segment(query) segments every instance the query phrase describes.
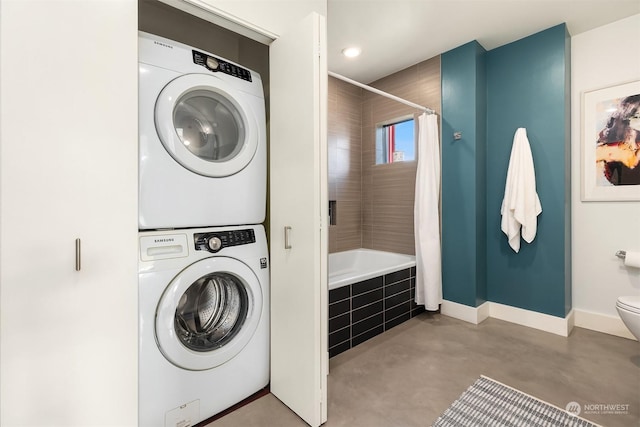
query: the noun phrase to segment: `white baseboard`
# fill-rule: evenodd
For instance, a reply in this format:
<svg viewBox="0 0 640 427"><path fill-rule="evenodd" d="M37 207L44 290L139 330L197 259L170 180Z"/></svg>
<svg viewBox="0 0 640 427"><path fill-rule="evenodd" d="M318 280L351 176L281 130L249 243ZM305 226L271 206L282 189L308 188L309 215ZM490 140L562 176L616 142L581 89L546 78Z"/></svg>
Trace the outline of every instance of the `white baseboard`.
<svg viewBox="0 0 640 427"><path fill-rule="evenodd" d="M574 325L574 315L572 311L564 318L549 315L533 311L497 303L491 301L490 313L490 317L499 319L563 336L567 337L571 331Z"/></svg>
<svg viewBox="0 0 640 427"><path fill-rule="evenodd" d="M637 340L631 333L618 316L614 316L575 309L575 326L584 328L617 336L634 340Z"/></svg>
<svg viewBox="0 0 640 427"><path fill-rule="evenodd" d="M490 317L491 303L487 301L476 308L478 308L478 318L479 322L477 323L480 323Z"/></svg>
<svg viewBox="0 0 640 427"><path fill-rule="evenodd" d="M440 308L441 314L468 322L477 325L490 316L490 302L486 302L477 307L473 307L447 300L443 300Z"/></svg>
<svg viewBox="0 0 640 427"><path fill-rule="evenodd" d="M490 317L564 336L568 336L574 326L629 339L636 340L619 317L576 309L571 311L566 317L562 318L502 304L488 301L477 307L473 307L451 301L443 300L441 307L441 314L456 318L476 325Z"/></svg>
<svg viewBox="0 0 640 427"><path fill-rule="evenodd" d="M563 336L568 336L574 325L574 312L572 311L564 318L549 315L519 308L492 302L486 302L477 307L473 307L457 303L450 301L444 300L441 306L441 313L473 324L478 324L490 317L499 319Z"/></svg>

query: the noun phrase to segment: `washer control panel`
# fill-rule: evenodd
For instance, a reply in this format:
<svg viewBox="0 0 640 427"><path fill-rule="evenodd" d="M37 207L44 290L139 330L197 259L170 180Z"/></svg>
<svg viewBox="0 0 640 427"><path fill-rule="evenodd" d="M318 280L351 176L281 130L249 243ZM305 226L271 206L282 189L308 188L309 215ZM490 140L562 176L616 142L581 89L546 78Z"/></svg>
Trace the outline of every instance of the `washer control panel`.
<svg viewBox="0 0 640 427"><path fill-rule="evenodd" d="M243 230L236 230L201 233L195 233L194 236L195 250L203 250L215 253L226 247L256 243L254 229L245 229Z"/></svg>
<svg viewBox="0 0 640 427"><path fill-rule="evenodd" d="M211 72L220 72L251 82L252 80L251 73L249 70L228 62L219 58L214 57L192 49L193 62L204 67Z"/></svg>

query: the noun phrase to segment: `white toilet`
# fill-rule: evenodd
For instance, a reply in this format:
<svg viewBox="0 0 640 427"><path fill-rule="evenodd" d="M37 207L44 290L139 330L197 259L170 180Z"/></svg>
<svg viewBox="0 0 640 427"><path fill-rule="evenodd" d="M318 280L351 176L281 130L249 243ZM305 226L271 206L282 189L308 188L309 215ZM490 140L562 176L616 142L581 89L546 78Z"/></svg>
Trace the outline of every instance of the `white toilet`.
<svg viewBox="0 0 640 427"><path fill-rule="evenodd" d="M623 296L618 298L616 305L616 308L622 321L636 338L640 341L640 296Z"/></svg>

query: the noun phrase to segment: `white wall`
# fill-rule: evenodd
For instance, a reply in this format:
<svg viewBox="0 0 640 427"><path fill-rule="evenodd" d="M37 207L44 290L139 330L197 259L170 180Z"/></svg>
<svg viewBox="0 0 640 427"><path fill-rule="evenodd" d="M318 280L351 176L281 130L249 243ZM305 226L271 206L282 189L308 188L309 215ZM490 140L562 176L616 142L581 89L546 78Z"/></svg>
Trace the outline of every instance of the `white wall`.
<svg viewBox="0 0 640 427"><path fill-rule="evenodd" d="M581 202L581 99L583 92L612 86L640 79L640 50L637 45L640 35L640 14L574 36L571 41L572 57L572 111L571 116L572 144L572 245L573 307L576 312L576 325L611 333L629 336L619 320L615 307L616 299L621 295L640 295L640 269L625 268L620 260L614 256L619 249L640 251L640 202Z"/></svg>
<svg viewBox="0 0 640 427"><path fill-rule="evenodd" d="M179 9L215 23L226 28L261 42L268 44L268 38L272 40L283 34L291 24L300 21L312 12L316 12L323 16L327 17L327 0L161 0L161 1ZM215 19L203 11L213 12L226 19L226 22ZM246 31L247 27L254 31ZM263 39L260 34L267 37Z"/></svg>

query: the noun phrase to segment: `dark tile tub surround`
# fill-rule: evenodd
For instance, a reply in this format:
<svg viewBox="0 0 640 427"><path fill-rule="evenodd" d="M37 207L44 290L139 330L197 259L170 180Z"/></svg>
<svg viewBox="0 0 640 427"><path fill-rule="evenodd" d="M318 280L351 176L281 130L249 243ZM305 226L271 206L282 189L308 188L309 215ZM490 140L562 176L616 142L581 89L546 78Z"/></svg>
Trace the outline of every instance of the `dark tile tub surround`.
<svg viewBox="0 0 640 427"><path fill-rule="evenodd" d="M424 306L419 306L414 303L415 289L415 267L401 270L329 291L329 357L332 357L398 325L424 311Z"/></svg>

